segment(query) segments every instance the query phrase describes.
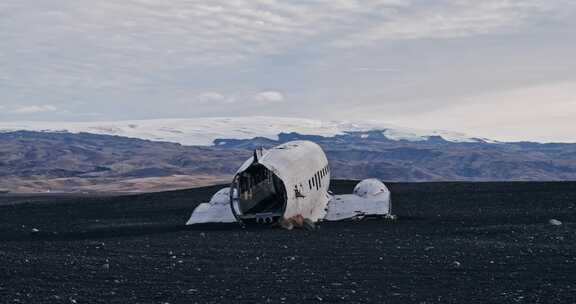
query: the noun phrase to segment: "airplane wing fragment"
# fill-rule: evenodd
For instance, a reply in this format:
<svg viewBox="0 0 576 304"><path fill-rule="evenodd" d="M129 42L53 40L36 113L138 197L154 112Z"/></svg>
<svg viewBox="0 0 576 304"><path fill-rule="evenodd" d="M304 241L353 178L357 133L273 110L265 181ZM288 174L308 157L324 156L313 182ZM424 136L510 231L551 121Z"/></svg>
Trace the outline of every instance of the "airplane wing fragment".
<svg viewBox="0 0 576 304"><path fill-rule="evenodd" d="M217 192L208 203L203 203L197 206L186 225L209 223L230 223L237 222L230 208L230 188L224 188Z"/></svg>
<svg viewBox="0 0 576 304"><path fill-rule="evenodd" d="M330 221L336 221L350 219L360 219L366 216L385 216L391 214L391 194L387 187L380 181L376 179L367 179L360 182L354 189L354 193L345 195L334 195L328 204L327 214L323 220Z"/></svg>

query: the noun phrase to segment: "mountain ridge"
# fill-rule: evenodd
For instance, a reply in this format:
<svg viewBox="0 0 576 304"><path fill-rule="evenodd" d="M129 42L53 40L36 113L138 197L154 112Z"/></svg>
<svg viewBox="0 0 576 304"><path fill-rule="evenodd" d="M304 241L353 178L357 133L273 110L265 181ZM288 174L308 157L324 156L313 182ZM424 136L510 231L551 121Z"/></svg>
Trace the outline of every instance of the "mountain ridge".
<svg viewBox="0 0 576 304"><path fill-rule="evenodd" d="M430 136L420 141L392 140L379 131L352 131L333 136L311 135L296 133L278 133L274 140L267 137L258 137L247 139L225 138L216 139L213 146L190 146L169 142L161 142L120 136L85 133L17 131L13 132L0 132L0 189L16 192L132 192L160 191L229 182L234 173L256 147L270 147L292 140L312 140L323 147L332 166L333 179L358 179L374 177L388 181L409 182L438 181L553 181L576 180L576 144L501 143L480 141L468 142L454 142L446 140L439 136Z"/></svg>

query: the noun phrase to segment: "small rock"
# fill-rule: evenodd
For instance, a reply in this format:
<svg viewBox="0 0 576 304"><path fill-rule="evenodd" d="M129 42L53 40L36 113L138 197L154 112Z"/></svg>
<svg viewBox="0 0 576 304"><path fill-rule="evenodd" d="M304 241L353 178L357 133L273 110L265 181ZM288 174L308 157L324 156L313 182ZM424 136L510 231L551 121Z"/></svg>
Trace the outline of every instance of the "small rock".
<svg viewBox="0 0 576 304"><path fill-rule="evenodd" d="M183 292L183 293L188 294L195 294L199 291L196 289L190 288L192 289L189 289Z"/></svg>
<svg viewBox="0 0 576 304"><path fill-rule="evenodd" d="M305 230L311 231L316 230L316 227L315 223L308 219L304 219L303 226Z"/></svg>
<svg viewBox="0 0 576 304"><path fill-rule="evenodd" d="M287 230L292 230L294 227L293 223L290 221L284 220L282 220L279 222L281 227Z"/></svg>
<svg viewBox="0 0 576 304"><path fill-rule="evenodd" d="M455 261L451 263L452 267L456 268L460 268L461 267L461 263L457 261Z"/></svg>
<svg viewBox="0 0 576 304"><path fill-rule="evenodd" d="M35 228L31 229L32 234L33 233L37 233L41 231L40 230L36 228Z"/></svg>
<svg viewBox="0 0 576 304"><path fill-rule="evenodd" d="M554 219L551 219L549 222L550 224L554 226L558 226L562 225L562 222L558 220Z"/></svg>

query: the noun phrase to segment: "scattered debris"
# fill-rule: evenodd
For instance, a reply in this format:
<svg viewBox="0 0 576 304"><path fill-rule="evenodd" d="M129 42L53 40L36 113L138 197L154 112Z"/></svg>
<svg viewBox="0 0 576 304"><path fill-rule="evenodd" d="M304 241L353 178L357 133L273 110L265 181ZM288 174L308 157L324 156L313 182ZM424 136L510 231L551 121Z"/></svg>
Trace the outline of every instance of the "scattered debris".
<svg viewBox="0 0 576 304"><path fill-rule="evenodd" d="M279 222L281 227L287 230L292 230L294 228L294 224L290 221L284 220L280 220Z"/></svg>
<svg viewBox="0 0 576 304"><path fill-rule="evenodd" d="M548 222L552 225L555 226L561 226L562 224L562 222L558 220L554 219L552 219Z"/></svg>
<svg viewBox="0 0 576 304"><path fill-rule="evenodd" d="M309 219L304 219L303 224L303 228L309 231L311 231L316 230L316 226L314 222Z"/></svg>
<svg viewBox="0 0 576 304"><path fill-rule="evenodd" d="M394 221L397 220L397 215L390 214L386 214L384 217L385 221L386 220Z"/></svg>

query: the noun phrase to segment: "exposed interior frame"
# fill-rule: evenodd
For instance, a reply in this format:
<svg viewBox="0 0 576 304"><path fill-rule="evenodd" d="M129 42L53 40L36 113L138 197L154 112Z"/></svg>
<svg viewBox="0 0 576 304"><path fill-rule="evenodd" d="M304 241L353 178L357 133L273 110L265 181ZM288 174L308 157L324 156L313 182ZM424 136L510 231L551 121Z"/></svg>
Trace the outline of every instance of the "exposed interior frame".
<svg viewBox="0 0 576 304"><path fill-rule="evenodd" d="M286 209L287 201L287 192L283 181L275 174L263 165L258 163L254 163L244 171L238 173L234 178L231 186L230 199L232 211L237 220L241 222L273 223L283 216Z"/></svg>

